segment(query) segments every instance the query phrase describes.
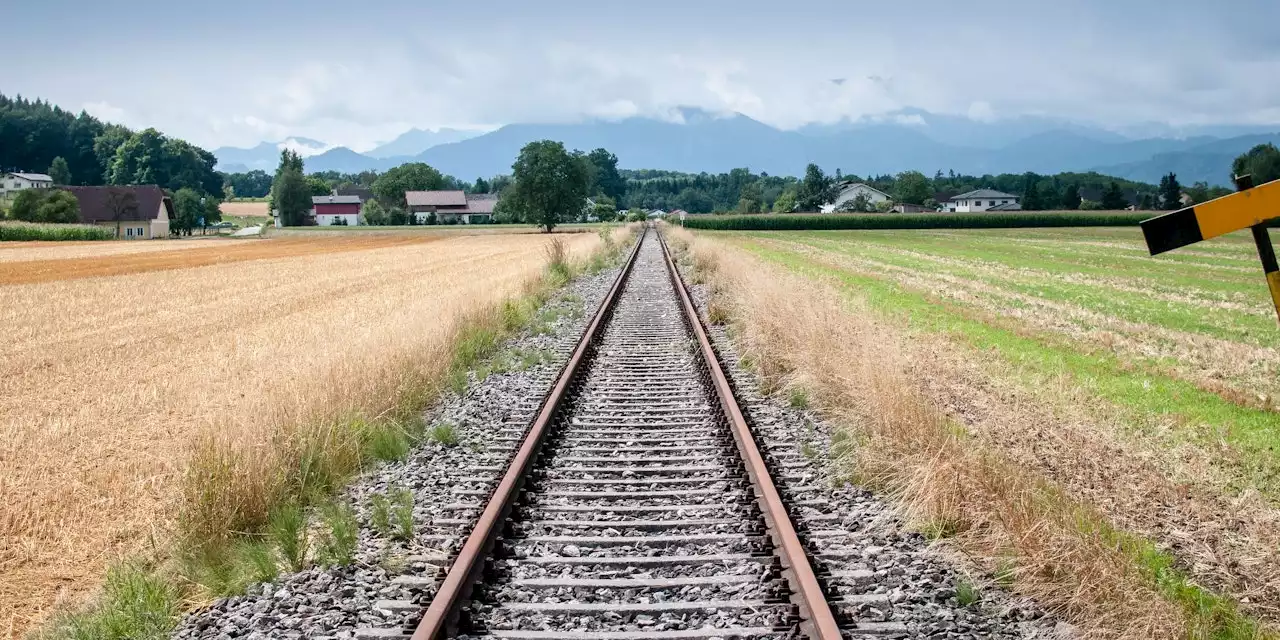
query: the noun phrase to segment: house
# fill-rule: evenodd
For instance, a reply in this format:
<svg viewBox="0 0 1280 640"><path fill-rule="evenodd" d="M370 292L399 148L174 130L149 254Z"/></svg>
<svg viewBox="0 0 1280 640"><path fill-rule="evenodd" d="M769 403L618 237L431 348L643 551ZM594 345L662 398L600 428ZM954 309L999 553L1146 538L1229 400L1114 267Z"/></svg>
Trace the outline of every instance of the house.
<svg viewBox="0 0 1280 640"><path fill-rule="evenodd" d="M979 189L956 195L942 204L942 210L950 212L976 212L994 210L998 211L1021 210L1018 196L990 189ZM1010 208L1006 205L1014 205L1018 208Z"/></svg>
<svg viewBox="0 0 1280 640"><path fill-rule="evenodd" d="M839 210L847 203L852 203L859 195L863 195L872 207L879 203L891 200L889 195L864 183L843 182L837 186L838 190L835 200L831 203L822 205L821 213L829 213Z"/></svg>
<svg viewBox="0 0 1280 640"><path fill-rule="evenodd" d="M312 197L313 205L311 213L315 220L315 224L319 226L341 225L354 226L359 225L359 217L362 210L362 203L360 197L355 195L329 195Z"/></svg>
<svg viewBox="0 0 1280 640"><path fill-rule="evenodd" d="M466 194L460 190L447 191L408 191L405 195L406 201L410 214L415 216L418 223L426 224L432 214L437 224L480 224L490 222L498 199L497 194Z"/></svg>
<svg viewBox="0 0 1280 640"><path fill-rule="evenodd" d="M655 209L647 212L647 218L651 220L662 219L667 215L666 212L660 209Z"/></svg>
<svg viewBox="0 0 1280 640"><path fill-rule="evenodd" d="M0 198L12 198L18 191L35 188L40 189L53 187L53 181L50 175L34 173L12 172L1 174L0 179Z"/></svg>
<svg viewBox="0 0 1280 640"><path fill-rule="evenodd" d="M148 239L167 238L170 234L170 222L175 216L173 201L156 185L139 186L94 186L60 187L76 197L79 204L80 223L119 229L119 239ZM126 194L132 194L135 207L128 211L117 211L122 198L127 198Z"/></svg>
<svg viewBox="0 0 1280 640"><path fill-rule="evenodd" d="M892 212L899 213L911 213L930 212L935 210L935 209L916 204L904 203L894 204L891 210Z"/></svg>

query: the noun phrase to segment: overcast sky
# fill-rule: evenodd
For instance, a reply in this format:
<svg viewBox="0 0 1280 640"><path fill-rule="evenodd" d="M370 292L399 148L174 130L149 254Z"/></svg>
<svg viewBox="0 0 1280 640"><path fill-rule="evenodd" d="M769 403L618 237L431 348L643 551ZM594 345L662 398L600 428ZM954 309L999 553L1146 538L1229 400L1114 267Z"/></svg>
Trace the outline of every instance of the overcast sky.
<svg viewBox="0 0 1280 640"><path fill-rule="evenodd" d="M638 0L494 0L483 2L317 0L298 4L251 0L41 0L36 11L6 12L6 35L0 39L0 92L39 97L134 127L151 126L210 148L301 136L364 150L411 127L495 127L503 124L638 115L667 117L680 105L739 112L782 128L875 115L908 106L987 119L1039 113L1118 128L1147 121L1175 124L1280 124L1280 1L1074 0L1063 2L972 0L883 1Z"/></svg>

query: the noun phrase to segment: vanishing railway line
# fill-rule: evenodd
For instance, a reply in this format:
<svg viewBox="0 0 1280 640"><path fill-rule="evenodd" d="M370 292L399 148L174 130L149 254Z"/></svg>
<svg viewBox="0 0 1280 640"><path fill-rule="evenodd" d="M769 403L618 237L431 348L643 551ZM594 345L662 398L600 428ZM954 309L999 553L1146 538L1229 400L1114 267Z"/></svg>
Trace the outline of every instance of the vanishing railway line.
<svg viewBox="0 0 1280 640"><path fill-rule="evenodd" d="M837 516L823 513L821 491L791 483L780 491L768 469L785 476L791 458L756 443L661 237L651 229L641 238L562 373L531 423L494 446L516 451L486 503L476 491L465 491L476 500L450 505L433 525L469 527L469 534L446 575L416 577L419 599L378 603L382 609L424 610L415 628L358 630L359 638L469 638L618 640L660 638L823 638L901 637L907 627L887 619L888 595L871 584L872 572L854 563L857 554L841 551L841 540L856 533L812 528ZM788 509L807 513L798 532Z"/></svg>

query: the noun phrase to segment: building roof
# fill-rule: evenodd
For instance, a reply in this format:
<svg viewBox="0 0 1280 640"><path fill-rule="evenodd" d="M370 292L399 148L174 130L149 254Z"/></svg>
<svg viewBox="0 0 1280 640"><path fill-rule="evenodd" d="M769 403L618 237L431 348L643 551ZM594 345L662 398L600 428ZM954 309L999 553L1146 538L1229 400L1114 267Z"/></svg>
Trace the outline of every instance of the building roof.
<svg viewBox="0 0 1280 640"><path fill-rule="evenodd" d="M492 214L498 201L498 196L495 194L472 194L466 196L468 212L474 214Z"/></svg>
<svg viewBox="0 0 1280 640"><path fill-rule="evenodd" d="M16 176L34 182L52 182L51 175L35 173L15 172L10 172L9 175Z"/></svg>
<svg viewBox="0 0 1280 640"><path fill-rule="evenodd" d="M336 194L342 196L358 196L363 203L373 199L374 196L370 188L362 187L341 187L336 190Z"/></svg>
<svg viewBox="0 0 1280 640"><path fill-rule="evenodd" d="M353 195L331 195L327 196L312 196L313 205L322 204L361 204L361 200L359 196Z"/></svg>
<svg viewBox="0 0 1280 640"><path fill-rule="evenodd" d="M73 194L79 202L79 214L81 223L92 224L102 222L115 222L114 214L109 205L112 192L132 192L138 206L132 213L120 218L123 222L153 220L162 205L166 208L167 218L173 219L175 213L172 201L157 185L143 186L84 186L62 187L62 189Z"/></svg>
<svg viewBox="0 0 1280 640"><path fill-rule="evenodd" d="M858 187L863 187L887 198L891 198L890 195L873 187L864 183L842 183L843 185L840 190L842 192Z"/></svg>
<svg viewBox="0 0 1280 640"><path fill-rule="evenodd" d="M955 200L985 198L1012 198L1017 199L1019 196L989 189L979 189L957 195L949 200Z"/></svg>
<svg viewBox="0 0 1280 640"><path fill-rule="evenodd" d="M1001 204L989 207L986 211L1021 211L1022 207L1021 204L1015 202L1013 203L1009 203Z"/></svg>
<svg viewBox="0 0 1280 640"><path fill-rule="evenodd" d="M407 191L405 195L407 206L466 206L467 200L465 193L460 190L453 190L445 191L438 190L434 191Z"/></svg>

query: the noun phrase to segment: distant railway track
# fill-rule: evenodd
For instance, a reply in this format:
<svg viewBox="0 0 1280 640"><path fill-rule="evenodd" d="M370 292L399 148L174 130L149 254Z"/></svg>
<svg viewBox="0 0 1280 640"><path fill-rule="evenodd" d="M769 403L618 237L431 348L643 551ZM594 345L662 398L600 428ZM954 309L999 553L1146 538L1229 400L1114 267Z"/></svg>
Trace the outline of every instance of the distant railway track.
<svg viewBox="0 0 1280 640"><path fill-rule="evenodd" d="M872 571L853 567L854 553L841 551L841 541L857 532L813 529L813 523L834 519L817 488L794 485L780 491L770 470L785 475L796 454L772 449L753 435L664 241L651 229L640 239L532 421L509 432L496 446L515 451L488 499L450 505L432 524L470 528L447 573L403 577L399 584L417 586L418 600L380 601L379 609L423 612L415 628L357 630L357 638L468 638L618 640L669 638L851 638L904 636L907 627L885 619L889 595L874 589ZM798 531L791 513L799 508L807 513Z"/></svg>

